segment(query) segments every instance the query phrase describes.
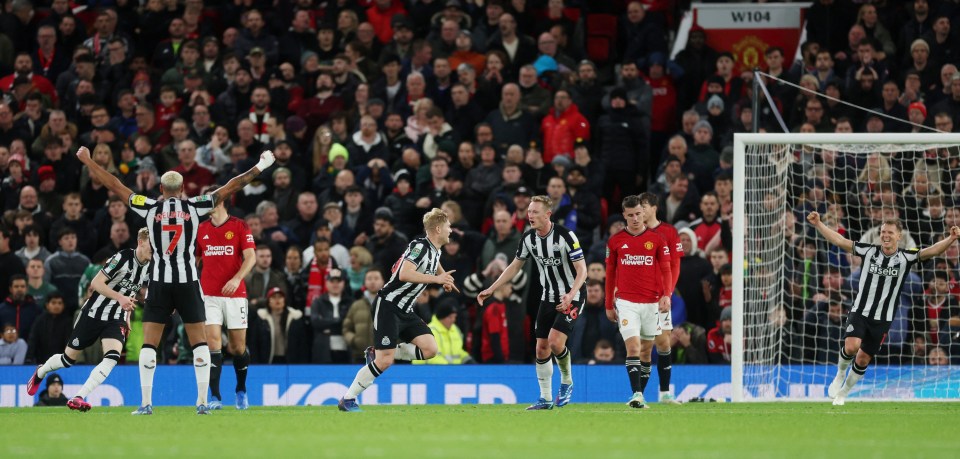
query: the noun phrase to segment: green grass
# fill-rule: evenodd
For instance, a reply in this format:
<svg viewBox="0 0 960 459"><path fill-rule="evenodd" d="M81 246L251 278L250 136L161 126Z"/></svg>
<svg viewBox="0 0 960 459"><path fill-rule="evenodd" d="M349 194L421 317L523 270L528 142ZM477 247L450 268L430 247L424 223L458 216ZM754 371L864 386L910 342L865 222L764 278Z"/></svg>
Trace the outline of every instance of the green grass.
<svg viewBox="0 0 960 459"><path fill-rule="evenodd" d="M257 457L264 459L330 457L449 458L622 458L725 457L748 458L812 457L889 458L955 457L960 446L960 438L954 431L960 418L960 403L853 403L838 408L825 403L651 405L649 410L632 410L622 405L574 404L553 411L527 412L517 405L453 406L369 406L361 413L338 413L335 407L254 407L243 413L228 407L210 416L198 417L190 407L157 407L152 417L131 417L131 408L95 408L89 413L76 413L63 408L0 409L0 457L44 458L49 457L205 457L212 458Z"/></svg>

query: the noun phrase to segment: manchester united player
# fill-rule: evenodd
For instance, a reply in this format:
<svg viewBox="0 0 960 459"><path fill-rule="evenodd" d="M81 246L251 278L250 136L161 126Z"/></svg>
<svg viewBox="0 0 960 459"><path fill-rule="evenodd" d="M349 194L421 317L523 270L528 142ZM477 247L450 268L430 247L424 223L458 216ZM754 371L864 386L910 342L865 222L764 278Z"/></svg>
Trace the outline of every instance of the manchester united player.
<svg viewBox="0 0 960 459"><path fill-rule="evenodd" d="M233 364L237 379L236 392L236 408L242 410L248 408L245 384L250 355L245 345L249 313L244 278L252 269L256 262L254 238L244 220L228 215L224 202L220 201L211 213L210 219L200 224L198 231L198 250L201 256L202 268L200 279L205 303L207 340L211 351L211 369L210 386L212 399L208 405L210 410L218 410L222 408L219 384L223 361L221 335L221 328L225 325L228 330L228 351L234 356Z"/></svg>
<svg viewBox="0 0 960 459"><path fill-rule="evenodd" d="M626 368L634 394L626 404L634 408L646 408L643 393L650 376L650 364L654 338L661 333L659 315L670 310L673 279L669 247L662 237L644 227L645 215L639 196L629 196L623 199L622 207L627 228L609 239L607 246L606 305L607 317L618 324L627 349Z"/></svg>
<svg viewBox="0 0 960 459"><path fill-rule="evenodd" d="M671 264L672 280L668 285L668 290L672 292L675 288L679 276L681 260L683 256L683 250L676 228L668 223L659 221L657 217L658 209L658 198L656 194L647 192L639 195L641 205L645 218L643 223L646 228L656 233L664 239L671 251ZM670 310L660 313L660 327L662 332L654 338L658 354L659 399L659 403L679 404L670 390L672 359L671 350L672 314Z"/></svg>

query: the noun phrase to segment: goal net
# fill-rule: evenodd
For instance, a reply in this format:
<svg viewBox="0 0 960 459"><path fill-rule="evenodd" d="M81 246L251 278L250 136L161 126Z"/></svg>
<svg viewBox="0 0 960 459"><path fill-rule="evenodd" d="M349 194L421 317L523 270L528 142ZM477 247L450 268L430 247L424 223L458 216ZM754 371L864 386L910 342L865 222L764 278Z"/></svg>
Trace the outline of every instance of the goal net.
<svg viewBox="0 0 960 459"><path fill-rule="evenodd" d="M960 134L737 134L735 140L733 242L733 320L731 325L732 395L733 401L825 400L827 387L835 374L847 314L857 293L861 260L827 243L805 219L811 210L819 212L824 222L854 242L879 243L879 225L884 219L897 218L904 225L900 248L927 247L947 236L950 226L960 224ZM960 325L960 250L955 243L947 252L914 268L900 295L900 304L886 340L850 398L882 400L960 399Z"/></svg>

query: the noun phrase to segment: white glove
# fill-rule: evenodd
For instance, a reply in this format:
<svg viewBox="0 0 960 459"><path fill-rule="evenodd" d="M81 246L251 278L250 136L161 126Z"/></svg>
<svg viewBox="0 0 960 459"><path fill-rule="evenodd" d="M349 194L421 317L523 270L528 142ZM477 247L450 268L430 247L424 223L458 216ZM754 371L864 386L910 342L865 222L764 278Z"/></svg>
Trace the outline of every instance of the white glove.
<svg viewBox="0 0 960 459"><path fill-rule="evenodd" d="M267 150L262 153L258 162L255 167L261 172L265 171L268 168L275 162L275 156L271 151Z"/></svg>

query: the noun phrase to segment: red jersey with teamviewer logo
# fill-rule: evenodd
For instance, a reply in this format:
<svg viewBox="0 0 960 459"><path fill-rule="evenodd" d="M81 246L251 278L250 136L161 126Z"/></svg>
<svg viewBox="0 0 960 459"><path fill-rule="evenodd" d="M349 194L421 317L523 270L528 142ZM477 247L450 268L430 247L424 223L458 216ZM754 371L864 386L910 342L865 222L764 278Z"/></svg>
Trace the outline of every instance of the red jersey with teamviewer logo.
<svg viewBox="0 0 960 459"><path fill-rule="evenodd" d="M203 262L200 280L203 293L208 296L223 296L222 289L227 282L240 270L243 262L243 250L248 249L255 249L255 244L252 234L244 220L231 216L221 226L215 226L210 219L200 225L198 230L197 243L198 250ZM247 298L245 284L242 279L237 289L230 297L235 298Z"/></svg>
<svg viewBox="0 0 960 459"><path fill-rule="evenodd" d="M636 235L624 230L610 237L607 244L606 273L606 309L613 309L615 297L637 303L657 303L662 296L672 294L671 250L662 237L652 230L647 229Z"/></svg>

